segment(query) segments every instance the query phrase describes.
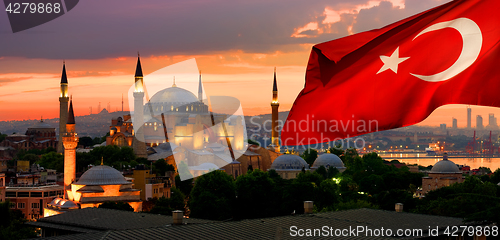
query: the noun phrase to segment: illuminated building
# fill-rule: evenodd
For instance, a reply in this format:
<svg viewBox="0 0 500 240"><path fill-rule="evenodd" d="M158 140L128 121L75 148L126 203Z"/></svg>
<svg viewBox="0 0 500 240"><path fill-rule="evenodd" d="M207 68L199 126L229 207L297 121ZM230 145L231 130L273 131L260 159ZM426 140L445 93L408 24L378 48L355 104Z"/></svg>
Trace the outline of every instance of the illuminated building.
<svg viewBox="0 0 500 240"><path fill-rule="evenodd" d="M64 148L64 184L66 192L64 198L55 198L44 210L44 216L49 216L80 208L97 207L105 201L124 201L131 205L135 211L142 211L142 203L140 199L140 190L132 188L132 182L127 181L119 171L111 167L103 165L93 167L88 170L75 182L76 178L76 173L75 169L76 161L76 155L75 151L78 141L77 133L75 131L75 123L72 100L69 109L68 118L66 126L66 132L63 137Z"/></svg>
<svg viewBox="0 0 500 240"><path fill-rule="evenodd" d="M19 210L23 213L25 218L32 219L37 219L41 217L45 214L44 208L55 198L63 196L64 188L61 186L53 184L41 185L12 184L5 187L5 200L10 200L10 208Z"/></svg>
<svg viewBox="0 0 500 240"><path fill-rule="evenodd" d="M447 154L445 152L442 160L436 163L428 174L428 176L422 178L422 194L424 195L428 192L442 187L449 186L455 183L461 183L464 181L465 177L462 176L462 171L460 171L457 165L453 162L448 160Z"/></svg>

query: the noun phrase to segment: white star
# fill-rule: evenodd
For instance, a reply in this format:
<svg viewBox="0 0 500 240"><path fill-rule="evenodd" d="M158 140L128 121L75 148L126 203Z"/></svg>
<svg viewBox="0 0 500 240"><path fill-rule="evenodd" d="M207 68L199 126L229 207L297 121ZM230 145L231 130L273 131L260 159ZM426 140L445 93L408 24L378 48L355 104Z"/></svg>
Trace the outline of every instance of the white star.
<svg viewBox="0 0 500 240"><path fill-rule="evenodd" d="M386 56L380 55L380 58L384 64L381 69L377 72L377 74L382 72L388 69L390 69L395 73L397 74L398 66L401 63L409 58L410 57L400 58L399 57L399 46L392 54L390 57Z"/></svg>

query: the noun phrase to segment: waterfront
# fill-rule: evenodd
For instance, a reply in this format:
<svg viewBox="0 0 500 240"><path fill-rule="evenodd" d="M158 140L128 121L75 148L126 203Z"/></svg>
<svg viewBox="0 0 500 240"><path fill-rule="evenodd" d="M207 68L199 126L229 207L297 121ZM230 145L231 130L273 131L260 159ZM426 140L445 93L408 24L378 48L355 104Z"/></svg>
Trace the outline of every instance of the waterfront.
<svg viewBox="0 0 500 240"><path fill-rule="evenodd" d="M384 153L379 155L384 159L389 161L393 160L397 160L404 163L409 164L417 164L425 167L431 165L433 165L439 161L442 160L442 156L429 156L425 153ZM471 169L476 169L480 167L485 167L490 168L493 172L500 167L500 157L469 157L453 156L448 159L459 165L466 165L471 167Z"/></svg>

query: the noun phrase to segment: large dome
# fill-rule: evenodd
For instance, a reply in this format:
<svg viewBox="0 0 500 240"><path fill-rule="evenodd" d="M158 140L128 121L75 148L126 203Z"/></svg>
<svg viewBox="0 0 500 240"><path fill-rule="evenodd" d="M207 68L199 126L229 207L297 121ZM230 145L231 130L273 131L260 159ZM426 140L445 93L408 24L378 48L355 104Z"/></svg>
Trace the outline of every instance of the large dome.
<svg viewBox="0 0 500 240"><path fill-rule="evenodd" d="M314 161L312 168L318 168L321 166L323 166L328 169L330 166L333 167L334 167L340 170L343 169L345 169L344 165L342 161L337 155L329 153L326 153L321 155Z"/></svg>
<svg viewBox="0 0 500 240"><path fill-rule="evenodd" d="M435 164L432 168L430 172L431 173L461 173L461 172L455 163L451 161L444 159Z"/></svg>
<svg viewBox="0 0 500 240"><path fill-rule="evenodd" d="M131 182L126 181L123 175L117 170L111 167L103 165L98 165L100 166L95 166L86 171L75 184L78 185L111 185L126 184L130 184Z"/></svg>
<svg viewBox="0 0 500 240"><path fill-rule="evenodd" d="M46 123L42 121L38 122L31 127L33 129L47 129L48 127L48 129L55 128Z"/></svg>
<svg viewBox="0 0 500 240"><path fill-rule="evenodd" d="M309 169L307 162L300 157L296 155L292 154L287 154L279 156L275 159L271 166L271 169L278 170L300 170L304 167L306 168L304 169Z"/></svg>
<svg viewBox="0 0 500 240"><path fill-rule="evenodd" d="M150 100L151 103L183 103L185 104L194 102L198 102L198 98L192 93L189 91L185 89L174 86L174 87L167 88L160 91L154 94L152 98Z"/></svg>

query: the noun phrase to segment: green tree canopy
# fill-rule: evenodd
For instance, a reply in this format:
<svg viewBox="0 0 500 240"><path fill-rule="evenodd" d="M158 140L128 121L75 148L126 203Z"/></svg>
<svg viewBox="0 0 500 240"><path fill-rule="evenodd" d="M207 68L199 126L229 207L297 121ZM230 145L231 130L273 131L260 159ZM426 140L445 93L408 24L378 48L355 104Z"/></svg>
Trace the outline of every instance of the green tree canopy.
<svg viewBox="0 0 500 240"><path fill-rule="evenodd" d="M21 211L17 210L13 210L9 208L10 203L8 200L4 202L0 202L0 239L11 240L23 239L30 238L35 238L37 235L35 228L23 224L28 221L24 217Z"/></svg>
<svg viewBox="0 0 500 240"><path fill-rule="evenodd" d="M244 207L236 207L236 214L238 218L255 218L276 216L280 207L281 195L274 181L270 178L268 173L257 169L240 176L236 179L237 202L235 206L246 206Z"/></svg>
<svg viewBox="0 0 500 240"><path fill-rule="evenodd" d="M151 209L150 213L166 215L172 215L172 211L176 210L180 210L185 211L185 201L184 203L185 196L180 190L174 187L172 189L171 187L172 194L171 192L171 197L169 198L162 197L156 200L154 207Z"/></svg>
<svg viewBox="0 0 500 240"><path fill-rule="evenodd" d="M63 172L64 168L64 159L63 155L55 152L49 152L51 153L43 154L38 164L46 169L54 169L58 172Z"/></svg>
<svg viewBox="0 0 500 240"><path fill-rule="evenodd" d="M318 156L318 151L312 148L309 148L303 152L301 156L311 167L312 165Z"/></svg>
<svg viewBox="0 0 500 240"><path fill-rule="evenodd" d="M191 211L191 216L198 218L218 220L223 220L232 218L235 199L235 185L231 176L222 171L217 170L206 174L202 175L196 179L196 183L191 193L189 203L189 207Z"/></svg>

